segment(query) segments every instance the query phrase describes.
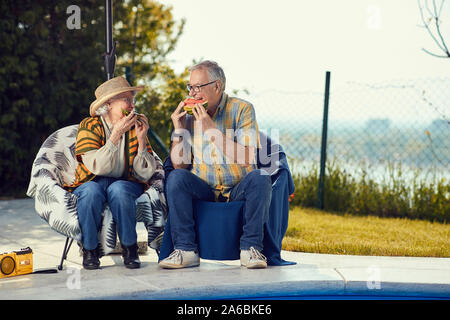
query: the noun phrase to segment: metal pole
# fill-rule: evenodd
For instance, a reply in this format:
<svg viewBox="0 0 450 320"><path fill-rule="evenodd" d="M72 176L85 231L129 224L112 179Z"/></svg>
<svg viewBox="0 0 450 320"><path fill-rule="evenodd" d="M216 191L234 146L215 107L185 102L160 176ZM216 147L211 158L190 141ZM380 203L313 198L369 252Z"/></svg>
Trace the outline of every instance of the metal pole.
<svg viewBox="0 0 450 320"><path fill-rule="evenodd" d="M324 209L324 182L325 176L326 154L327 141L328 121L329 94L330 82L330 72L327 70L326 75L325 91L324 100L324 109L323 118L322 135L321 148L320 165L320 169L318 191L318 209Z"/></svg>
<svg viewBox="0 0 450 320"><path fill-rule="evenodd" d="M112 0L105 0L105 27L106 25L105 33L106 51L104 55L104 64L107 80L108 80L114 77L114 72L116 59L115 55L116 43L113 43L113 37L112 32L113 34L112 26L113 22L112 15Z"/></svg>
<svg viewBox="0 0 450 320"><path fill-rule="evenodd" d="M156 141L156 142L161 149L168 155L170 154L169 150L159 136L150 128L149 128L148 132L148 136L149 136Z"/></svg>
<svg viewBox="0 0 450 320"><path fill-rule="evenodd" d="M105 23L106 27L105 31L106 47L106 52L109 53L111 52L113 44L112 41L112 0L106 0L105 3Z"/></svg>

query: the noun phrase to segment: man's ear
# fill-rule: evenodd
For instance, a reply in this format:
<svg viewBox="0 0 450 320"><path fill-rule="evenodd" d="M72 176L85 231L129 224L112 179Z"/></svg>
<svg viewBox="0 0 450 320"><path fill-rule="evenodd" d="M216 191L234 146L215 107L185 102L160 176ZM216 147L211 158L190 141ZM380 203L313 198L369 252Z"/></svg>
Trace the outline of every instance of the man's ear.
<svg viewBox="0 0 450 320"><path fill-rule="evenodd" d="M216 90L219 90L217 91L221 92L221 89L222 85L220 80L219 80L215 82L215 86Z"/></svg>

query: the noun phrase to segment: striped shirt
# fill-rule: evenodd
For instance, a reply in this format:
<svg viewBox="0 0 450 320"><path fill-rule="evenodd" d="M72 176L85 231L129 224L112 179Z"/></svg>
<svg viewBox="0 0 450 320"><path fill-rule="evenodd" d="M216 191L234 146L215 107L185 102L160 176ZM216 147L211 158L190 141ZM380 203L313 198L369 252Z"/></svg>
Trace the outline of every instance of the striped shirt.
<svg viewBox="0 0 450 320"><path fill-rule="evenodd" d="M232 189L248 173L257 168L256 163L256 158L251 160L249 165L233 163L234 159L228 158L212 141L211 134L205 135L201 129L195 127L193 116L187 114L187 128L191 135L191 141L193 161L193 165L191 172L206 182L213 189L217 202L220 195L228 200ZM254 109L251 103L235 97L230 97L224 92L221 101L212 119L219 131L229 139L235 141L242 146L260 148L259 133Z"/></svg>

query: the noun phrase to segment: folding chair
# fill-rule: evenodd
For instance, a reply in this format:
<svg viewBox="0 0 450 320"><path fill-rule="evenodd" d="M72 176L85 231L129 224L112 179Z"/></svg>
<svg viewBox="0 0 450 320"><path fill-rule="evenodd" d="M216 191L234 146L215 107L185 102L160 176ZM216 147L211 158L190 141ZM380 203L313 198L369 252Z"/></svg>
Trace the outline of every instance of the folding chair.
<svg viewBox="0 0 450 320"><path fill-rule="evenodd" d="M67 255L73 242L73 239L66 237L66 239L62 255L60 263L58 266L58 270L60 270L60 272L63 268L63 265L64 261L67 257Z"/></svg>

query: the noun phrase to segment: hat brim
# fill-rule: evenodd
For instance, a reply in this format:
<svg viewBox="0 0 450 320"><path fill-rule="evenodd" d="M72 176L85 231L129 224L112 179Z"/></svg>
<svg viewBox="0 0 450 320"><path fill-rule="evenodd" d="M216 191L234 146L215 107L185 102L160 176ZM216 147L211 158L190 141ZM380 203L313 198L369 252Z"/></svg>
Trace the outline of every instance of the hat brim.
<svg viewBox="0 0 450 320"><path fill-rule="evenodd" d="M136 92L142 91L144 88L144 86L136 86L134 87L129 87L121 89L119 89L106 95L105 95L91 103L90 108L90 113L91 117L92 117L96 116L95 111L101 106L110 99L122 93L131 91Z"/></svg>

